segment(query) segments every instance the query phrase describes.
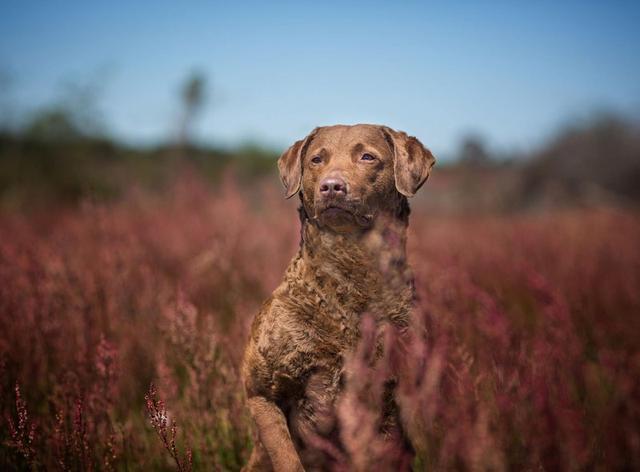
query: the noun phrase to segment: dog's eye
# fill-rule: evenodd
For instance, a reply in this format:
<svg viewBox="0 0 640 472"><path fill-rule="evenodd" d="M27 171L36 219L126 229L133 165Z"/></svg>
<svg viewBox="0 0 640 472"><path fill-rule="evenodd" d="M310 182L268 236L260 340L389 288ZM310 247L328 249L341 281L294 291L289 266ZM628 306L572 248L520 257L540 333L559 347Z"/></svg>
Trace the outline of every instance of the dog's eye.
<svg viewBox="0 0 640 472"><path fill-rule="evenodd" d="M372 154L366 153L361 156L361 160L370 161L372 161L376 159Z"/></svg>
<svg viewBox="0 0 640 472"><path fill-rule="evenodd" d="M322 162L322 158L319 156L314 156L311 160L312 163L317 164L321 163Z"/></svg>

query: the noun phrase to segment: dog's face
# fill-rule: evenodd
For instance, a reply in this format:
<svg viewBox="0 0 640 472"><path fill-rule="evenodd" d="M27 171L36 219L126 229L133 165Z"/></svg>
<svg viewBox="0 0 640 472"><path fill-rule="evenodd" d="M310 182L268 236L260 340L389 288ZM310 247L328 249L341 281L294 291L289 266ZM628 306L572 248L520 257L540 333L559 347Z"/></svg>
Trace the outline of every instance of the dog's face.
<svg viewBox="0 0 640 472"><path fill-rule="evenodd" d="M376 217L382 213L393 213L405 196L413 196L427 178L435 160L432 154L415 138L383 126L373 125L357 125L351 126L337 125L317 128L309 135L292 146L279 158L278 165L288 198L302 190L302 202L309 217L316 220L320 225L341 233L352 232L371 227Z"/></svg>

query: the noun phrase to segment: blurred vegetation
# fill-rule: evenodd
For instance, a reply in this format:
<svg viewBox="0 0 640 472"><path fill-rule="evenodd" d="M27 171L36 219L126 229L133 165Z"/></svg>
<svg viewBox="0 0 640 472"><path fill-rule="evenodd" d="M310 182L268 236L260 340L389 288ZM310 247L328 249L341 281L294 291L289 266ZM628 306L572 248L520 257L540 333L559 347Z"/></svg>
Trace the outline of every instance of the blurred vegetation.
<svg viewBox="0 0 640 472"><path fill-rule="evenodd" d="M605 206L637 207L640 200L640 125L636 120L613 113L600 113L582 122L559 130L556 135L527 154L509 155L492 152L480 135L470 135L462 140L457 155L448 165L439 165L424 193L423 203L433 211L454 212L505 212L536 211L557 208Z"/></svg>
<svg viewBox="0 0 640 472"><path fill-rule="evenodd" d="M534 154L524 167L522 192L526 203L530 203L545 197L559 199L572 202L594 200L610 199L628 203L640 201L640 129L639 125L612 114L604 114L583 126L567 128L540 150Z"/></svg>
<svg viewBox="0 0 640 472"><path fill-rule="evenodd" d="M53 205L75 205L86 200L100 201L118 198L129 189L139 187L152 191L162 191L180 175L190 172L200 174L206 181L215 182L227 168L231 167L240 179L252 179L274 171L278 152L250 143L231 149L202 145L193 140L193 130L196 120L208 100L207 78L196 70L187 76L179 89L179 114L176 120L176 139L150 147L132 146L118 141L111 137L100 112L99 102L102 86L95 81L65 84L59 98L53 103L24 116L19 120L4 120L0 125L0 208L21 210L36 209ZM10 100L4 92L0 105L3 117L9 117ZM0 84L3 92L9 89L10 79L5 73Z"/></svg>
<svg viewBox="0 0 640 472"><path fill-rule="evenodd" d="M240 178L254 178L274 170L277 153L249 145L232 151L192 146L185 147L186 163L179 159L179 152L174 146L160 146L148 149L142 149L125 146L104 138L72 137L74 130L63 116L52 111L48 116L38 117L32 128L34 132L17 136L5 133L0 135L0 204L5 208L18 207L23 209L53 204L75 204L85 199L112 199L119 196L128 188L140 186L150 190L162 190L177 174L187 171L195 171L211 182L215 181L227 167L232 166ZM53 139L51 132L62 134Z"/></svg>
<svg viewBox="0 0 640 472"><path fill-rule="evenodd" d="M95 82L66 84L57 101L11 123L10 78L5 74L0 76L0 123L0 208L24 210L57 204L74 205L85 200L108 200L117 198L133 187L161 192L181 174L190 171L198 174L212 184L230 167L241 179L254 179L269 175L274 179L279 151L265 148L258 143L246 143L234 149L226 149L197 142L194 131L197 120L211 100L211 85L204 74L194 71L187 75L177 90L179 109L175 124L176 137L154 147L136 147L119 142L110 136L99 106L102 85ZM462 139L457 153L448 160L440 159L430 183L418 199L432 211L453 212L508 212L570 206L609 205L636 206L640 198L640 125L637 120L611 113L600 113L590 120L561 129L554 137L526 155L504 155L493 151L481 135L473 134Z"/></svg>

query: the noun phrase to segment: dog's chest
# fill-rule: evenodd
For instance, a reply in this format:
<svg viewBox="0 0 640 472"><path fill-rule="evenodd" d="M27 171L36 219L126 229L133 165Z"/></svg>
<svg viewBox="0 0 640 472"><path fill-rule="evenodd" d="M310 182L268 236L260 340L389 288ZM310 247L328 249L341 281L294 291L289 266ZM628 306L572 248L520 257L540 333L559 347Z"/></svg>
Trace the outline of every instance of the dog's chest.
<svg viewBox="0 0 640 472"><path fill-rule="evenodd" d="M321 303L315 303L294 311L290 312L281 325L283 332L282 340L280 344L279 369L283 376L291 379L297 386L298 391L304 390L308 384L314 385L312 374L320 372L326 373L326 377L334 379L341 371L344 358L355 349L360 338L359 323L359 314L352 312L347 312L343 309L330 308ZM328 388L327 379L321 382L324 388Z"/></svg>
<svg viewBox="0 0 640 472"><path fill-rule="evenodd" d="M360 340L360 324L362 315L368 312L381 319L383 314L391 317L386 320L394 324L393 318L405 318L408 314L408 305L405 294L399 293L390 298L390 303L380 296L380 290L366 294L347 283L340 287L320 286L317 276L312 282L302 277L290 278L277 293L276 323L272 323L272 333L263 345L276 374L274 381L279 384L272 386L289 398L293 387L299 394L315 386L318 380L313 380L312 374L322 372L326 379L319 383L329 393L339 390L334 385L342 369L344 358L354 351Z"/></svg>

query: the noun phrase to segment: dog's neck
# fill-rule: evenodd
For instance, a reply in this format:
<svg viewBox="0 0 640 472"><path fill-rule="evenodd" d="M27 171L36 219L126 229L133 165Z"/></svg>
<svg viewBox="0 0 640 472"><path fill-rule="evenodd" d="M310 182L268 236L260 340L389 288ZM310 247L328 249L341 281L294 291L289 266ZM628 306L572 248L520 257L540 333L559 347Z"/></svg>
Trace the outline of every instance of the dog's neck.
<svg viewBox="0 0 640 472"><path fill-rule="evenodd" d="M307 261L318 269L331 266L332 270L342 273L345 277L353 277L357 265L364 270L378 272L385 275L392 276L394 271L401 270L406 266L406 224L390 216L380 215L370 228L348 233L339 233L321 225L315 220L306 219L302 221L301 236L301 250Z"/></svg>
<svg viewBox="0 0 640 472"><path fill-rule="evenodd" d="M304 263L300 268L303 272L303 277L318 293L320 297L340 306L340 308L352 313L369 312L375 316L389 318L397 324L404 324L413 296L413 282L406 258L406 218L401 219L394 215L379 215L371 228L356 233L340 234L319 225L317 221L302 217L301 242L299 258Z"/></svg>

